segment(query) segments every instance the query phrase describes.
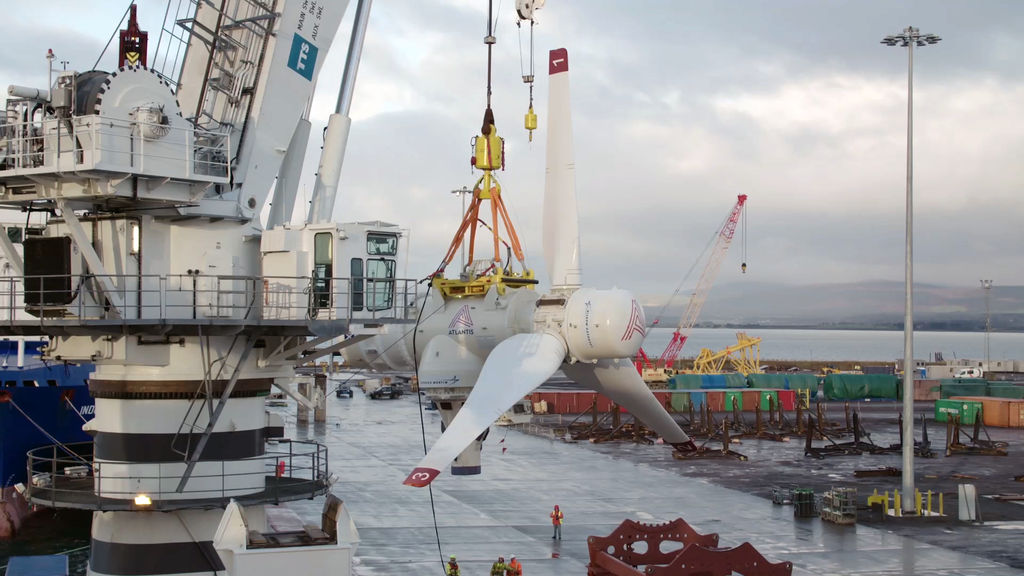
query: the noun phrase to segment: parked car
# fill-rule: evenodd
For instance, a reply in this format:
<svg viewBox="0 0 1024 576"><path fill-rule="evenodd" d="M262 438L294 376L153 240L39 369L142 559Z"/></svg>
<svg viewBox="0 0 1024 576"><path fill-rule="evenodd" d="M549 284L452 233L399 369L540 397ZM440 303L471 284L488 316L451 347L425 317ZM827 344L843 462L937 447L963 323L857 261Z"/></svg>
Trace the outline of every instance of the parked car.
<svg viewBox="0 0 1024 576"><path fill-rule="evenodd" d="M373 391L369 395L371 399L398 399L402 394L401 389L390 386L382 386Z"/></svg>
<svg viewBox="0 0 1024 576"><path fill-rule="evenodd" d="M353 389L349 386L339 386L336 390L336 397L339 398L346 396L349 398L353 398Z"/></svg>

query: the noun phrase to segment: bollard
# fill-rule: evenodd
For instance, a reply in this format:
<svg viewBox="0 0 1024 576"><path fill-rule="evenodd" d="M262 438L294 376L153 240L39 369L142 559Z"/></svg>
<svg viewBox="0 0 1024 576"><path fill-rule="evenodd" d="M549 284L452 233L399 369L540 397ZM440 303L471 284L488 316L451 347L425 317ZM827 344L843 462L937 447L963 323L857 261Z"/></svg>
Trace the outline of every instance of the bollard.
<svg viewBox="0 0 1024 576"><path fill-rule="evenodd" d="M299 377L297 380L297 391L300 396L307 399L311 398L312 379L308 377ZM310 409L302 403L297 403L297 421L301 423L309 423Z"/></svg>
<svg viewBox="0 0 1024 576"><path fill-rule="evenodd" d="M943 499L944 493L940 492L939 495L939 514L944 516Z"/></svg>
<svg viewBox="0 0 1024 576"><path fill-rule="evenodd" d="M927 511L929 516L933 515L932 514L932 490L928 490L927 493Z"/></svg>
<svg viewBox="0 0 1024 576"><path fill-rule="evenodd" d="M327 418L327 407L326 403L327 383L327 378L325 374L316 374L313 379L313 395L311 398L314 402L315 406L314 411L314 422L326 422Z"/></svg>
<svg viewBox="0 0 1024 576"><path fill-rule="evenodd" d="M900 517L902 516L901 497L898 490L894 490L894 512L895 516Z"/></svg>
<svg viewBox="0 0 1024 576"><path fill-rule="evenodd" d="M922 495L919 489L915 489L915 512L917 516L921 516L922 506Z"/></svg>

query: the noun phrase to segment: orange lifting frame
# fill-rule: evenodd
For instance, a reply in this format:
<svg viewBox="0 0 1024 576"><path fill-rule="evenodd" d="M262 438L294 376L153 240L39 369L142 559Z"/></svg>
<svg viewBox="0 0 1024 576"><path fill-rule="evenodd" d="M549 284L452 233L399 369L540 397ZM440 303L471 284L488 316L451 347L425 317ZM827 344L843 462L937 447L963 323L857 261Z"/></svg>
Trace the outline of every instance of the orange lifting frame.
<svg viewBox="0 0 1024 576"><path fill-rule="evenodd" d="M494 225L489 229L492 233L494 254L493 262L498 263L502 261L500 249L501 239L498 223L499 218L509 236L509 245L520 264L525 270L525 259L519 239L501 197L501 186L491 170L485 170L483 174L474 186L472 199L438 272L444 269L451 263L465 239L467 231L469 232L468 264L474 261L476 231L479 220L479 211L484 200L490 200L491 216Z"/></svg>

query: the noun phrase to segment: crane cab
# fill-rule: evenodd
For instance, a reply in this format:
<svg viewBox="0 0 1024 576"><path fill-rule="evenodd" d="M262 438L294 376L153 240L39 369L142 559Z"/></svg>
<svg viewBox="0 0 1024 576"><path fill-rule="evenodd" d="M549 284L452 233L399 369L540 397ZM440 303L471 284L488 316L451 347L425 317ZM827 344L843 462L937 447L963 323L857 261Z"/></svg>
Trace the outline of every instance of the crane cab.
<svg viewBox="0 0 1024 576"><path fill-rule="evenodd" d="M396 287L398 263L405 257L401 230L397 225L378 221L366 222L309 224L295 227L286 225L263 232L261 251L264 286L264 316L273 318L297 320L333 320L355 318L391 317L413 303L405 297L405 287Z"/></svg>

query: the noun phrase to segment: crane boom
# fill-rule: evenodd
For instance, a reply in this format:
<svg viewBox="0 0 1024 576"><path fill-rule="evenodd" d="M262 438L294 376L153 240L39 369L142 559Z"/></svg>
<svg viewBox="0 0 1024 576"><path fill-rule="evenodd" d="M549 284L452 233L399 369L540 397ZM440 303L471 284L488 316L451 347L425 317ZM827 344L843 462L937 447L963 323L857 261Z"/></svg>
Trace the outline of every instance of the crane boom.
<svg viewBox="0 0 1024 576"><path fill-rule="evenodd" d="M683 316L677 329L673 334L672 338L659 360L660 364L665 368L671 368L684 345L691 329L695 325L727 251L730 245L747 198L747 194L739 194L733 208L720 231L707 263L700 277Z"/></svg>

